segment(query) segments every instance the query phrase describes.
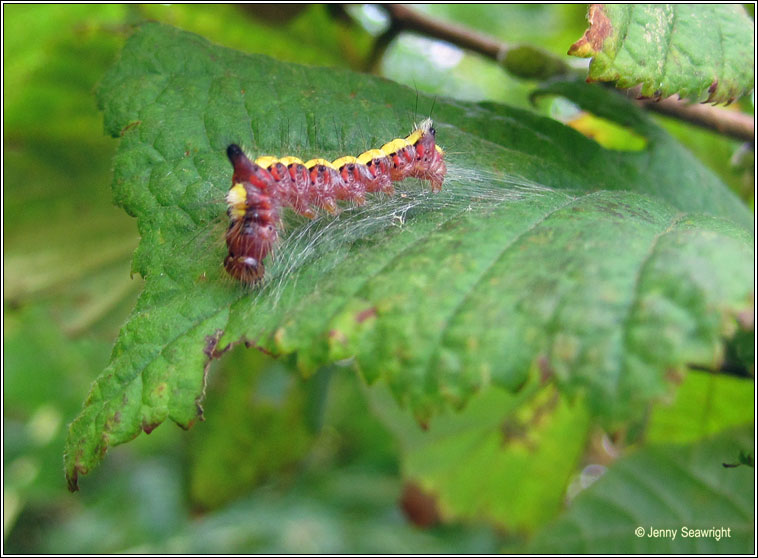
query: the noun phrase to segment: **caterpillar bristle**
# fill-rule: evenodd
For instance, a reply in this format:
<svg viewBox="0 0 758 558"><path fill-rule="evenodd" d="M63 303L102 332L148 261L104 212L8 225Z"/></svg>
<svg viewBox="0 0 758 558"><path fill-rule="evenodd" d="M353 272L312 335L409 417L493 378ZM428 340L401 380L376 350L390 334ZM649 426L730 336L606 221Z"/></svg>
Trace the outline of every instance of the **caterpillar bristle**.
<svg viewBox="0 0 758 558"><path fill-rule="evenodd" d="M227 212L231 221L225 237L229 252L223 264L229 276L253 286L262 280L265 272L263 261L276 245L281 219L280 212L286 206L309 218L315 217L314 207L334 214L340 211L336 201L350 201L357 205L364 204L366 193L382 192L389 195L394 193L393 183L411 177L429 182L432 192L440 192L447 171L444 159L445 152L436 144L432 119L427 118L415 126L413 131L405 138L396 138L377 149L367 151L356 157L347 156L331 161L315 158L305 163L296 157L282 157L261 156L254 160L235 144L227 146L227 155L234 169L232 180L233 184L227 197Z"/></svg>
<svg viewBox="0 0 758 558"><path fill-rule="evenodd" d="M433 120L430 118L426 118L426 119L415 125L414 130L428 131L433 130Z"/></svg>

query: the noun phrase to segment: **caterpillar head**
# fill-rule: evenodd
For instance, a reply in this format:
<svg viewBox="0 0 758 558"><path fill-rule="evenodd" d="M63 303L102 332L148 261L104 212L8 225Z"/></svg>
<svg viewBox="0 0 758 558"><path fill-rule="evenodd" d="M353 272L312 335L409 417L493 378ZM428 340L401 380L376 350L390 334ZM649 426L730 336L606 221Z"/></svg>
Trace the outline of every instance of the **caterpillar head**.
<svg viewBox="0 0 758 558"><path fill-rule="evenodd" d="M234 184L243 183L247 182L256 188L264 192L268 192L275 185L275 181L268 171L259 165L249 159L242 149L237 144L230 144L227 149L227 156L232 164L234 169L232 180Z"/></svg>

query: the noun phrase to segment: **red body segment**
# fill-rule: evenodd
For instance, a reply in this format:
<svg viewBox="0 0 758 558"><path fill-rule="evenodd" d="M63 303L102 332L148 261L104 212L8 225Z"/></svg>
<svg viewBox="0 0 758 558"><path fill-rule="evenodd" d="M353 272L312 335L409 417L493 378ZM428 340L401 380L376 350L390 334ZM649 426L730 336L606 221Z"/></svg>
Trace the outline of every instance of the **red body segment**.
<svg viewBox="0 0 758 558"><path fill-rule="evenodd" d="M399 182L404 180L410 176L414 168L416 161L416 154L414 146L409 145L399 150L390 156L392 164L389 171L391 182Z"/></svg>
<svg viewBox="0 0 758 558"><path fill-rule="evenodd" d="M375 158L366 165L368 171L372 178L366 185L367 192L383 192L389 195L394 194L394 188L390 175L391 163L388 157L382 158Z"/></svg>
<svg viewBox="0 0 758 558"><path fill-rule="evenodd" d="M268 168L268 170L276 182L278 191L281 198L281 206L289 206L298 213L309 218L315 218L315 213L310 207L310 203L308 195L309 178L307 174L307 169L301 165L297 165L293 164L288 167L280 162L277 162ZM300 172L301 168L304 174ZM296 168L291 167L300 167L300 169Z"/></svg>
<svg viewBox="0 0 758 558"><path fill-rule="evenodd" d="M428 180L431 184L432 192L440 192L446 173L446 166L443 154L436 149L435 135L432 128L431 133L423 135L415 145L415 162L408 176L423 180Z"/></svg>

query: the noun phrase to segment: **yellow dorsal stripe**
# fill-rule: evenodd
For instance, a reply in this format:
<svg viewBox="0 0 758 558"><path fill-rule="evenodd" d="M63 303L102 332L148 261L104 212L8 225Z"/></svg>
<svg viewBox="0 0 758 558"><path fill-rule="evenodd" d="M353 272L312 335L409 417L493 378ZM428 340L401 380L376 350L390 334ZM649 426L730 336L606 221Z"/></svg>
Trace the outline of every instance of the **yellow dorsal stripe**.
<svg viewBox="0 0 758 558"><path fill-rule="evenodd" d="M261 156L255 160L255 163L262 167L267 169L280 161L276 157L270 156Z"/></svg>
<svg viewBox="0 0 758 558"><path fill-rule="evenodd" d="M415 126L413 131L405 138L397 138L385 144L379 149L371 149L361 154L357 157L349 156L343 156L332 162L322 158L317 158L304 162L299 157L289 156L278 158L274 156L261 156L254 160L256 164L267 169L278 163L288 166L295 164L302 165L309 169L319 165L338 170L349 164L367 164L376 159L386 158L409 146L414 147L417 142L430 131L432 124L431 119L426 119ZM240 204L245 205L247 193L241 184L235 184L226 197L230 207ZM445 155L444 151L438 144L434 147L440 155Z"/></svg>
<svg viewBox="0 0 758 558"><path fill-rule="evenodd" d="M381 147L381 151L389 155L396 153L402 149L411 145L403 138L397 138L385 144Z"/></svg>
<svg viewBox="0 0 758 558"><path fill-rule="evenodd" d="M320 158L315 158L317 159L312 159L303 164L307 167L306 168L310 169L317 165L321 165L325 166L329 168L334 168L331 162Z"/></svg>
<svg viewBox="0 0 758 558"><path fill-rule="evenodd" d="M343 167L348 164L354 164L359 163L358 158L351 156L344 156L332 162L332 166L337 169L341 169Z"/></svg>
<svg viewBox="0 0 758 558"><path fill-rule="evenodd" d="M365 152L358 156L358 162L362 164L367 164L373 160L379 158L384 158L388 155L383 151L379 149L373 149Z"/></svg>
<svg viewBox="0 0 758 558"><path fill-rule="evenodd" d="M409 144L414 145L415 145L418 140L424 135L424 131L417 129L412 133L408 136L407 135L406 140Z"/></svg>

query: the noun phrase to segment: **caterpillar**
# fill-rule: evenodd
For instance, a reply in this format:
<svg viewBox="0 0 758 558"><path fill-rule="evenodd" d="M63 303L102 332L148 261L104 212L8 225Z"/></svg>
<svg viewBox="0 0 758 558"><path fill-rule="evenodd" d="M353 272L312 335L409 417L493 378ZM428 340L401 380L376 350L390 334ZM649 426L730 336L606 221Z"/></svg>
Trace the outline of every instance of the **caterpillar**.
<svg viewBox="0 0 758 558"><path fill-rule="evenodd" d="M324 210L332 214L339 212L337 201L344 200L360 205L364 203L366 193L382 192L389 195L394 193L394 183L410 177L428 181L433 193L440 192L447 171L442 148L436 145L435 132L431 119L425 119L407 137L394 139L380 148L368 150L357 157L345 156L330 162L319 157L305 162L295 157L277 158L265 155L252 162L237 144L228 145L227 155L233 167L232 185L226 197L227 211L230 222L225 236L228 252L223 264L229 276L248 284L255 284L263 278L265 270L263 260L275 245L281 225L281 209L289 207L299 214L313 219L316 215L314 208Z"/></svg>

